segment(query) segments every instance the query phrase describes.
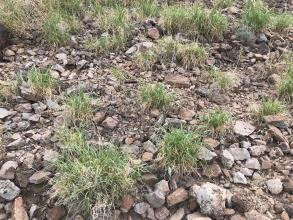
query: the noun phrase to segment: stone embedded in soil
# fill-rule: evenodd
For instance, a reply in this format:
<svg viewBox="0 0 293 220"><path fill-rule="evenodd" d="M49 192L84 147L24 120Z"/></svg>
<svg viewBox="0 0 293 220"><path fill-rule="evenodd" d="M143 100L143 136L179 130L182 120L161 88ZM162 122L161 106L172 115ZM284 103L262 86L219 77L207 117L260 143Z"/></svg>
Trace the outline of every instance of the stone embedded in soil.
<svg viewBox="0 0 293 220"><path fill-rule="evenodd" d="M164 193L158 190L155 191L147 194L146 193L145 197L149 204L154 208L159 208L163 206L165 202L165 197Z"/></svg>
<svg viewBox="0 0 293 220"><path fill-rule="evenodd" d="M266 183L267 186L269 191L273 194L276 195L282 192L283 188L283 185L280 179L269 179L271 180L267 180Z"/></svg>
<svg viewBox="0 0 293 220"><path fill-rule="evenodd" d="M286 116L280 115L267 115L269 116L264 116L264 121L268 124L270 124L278 128L285 129L289 126L288 125L286 122L288 119L287 120Z"/></svg>
<svg viewBox="0 0 293 220"><path fill-rule="evenodd" d="M206 217L200 213L198 212L194 212L196 213L188 214L186 218L188 219L186 220L213 220L209 217Z"/></svg>
<svg viewBox="0 0 293 220"><path fill-rule="evenodd" d="M168 84L172 85L179 88L189 88L190 86L190 79L187 77L179 75L175 75L171 74L172 75L167 75L165 78L165 82Z"/></svg>
<svg viewBox="0 0 293 220"><path fill-rule="evenodd" d="M213 160L216 156L217 158L217 154L215 152L211 151L208 149L203 147L198 154L198 157L200 160L209 161Z"/></svg>
<svg viewBox="0 0 293 220"><path fill-rule="evenodd" d="M153 153L148 152L144 152L142 156L142 161L147 162L151 161L152 159L153 161Z"/></svg>
<svg viewBox="0 0 293 220"><path fill-rule="evenodd" d="M238 171L239 172L234 172L233 175L233 181L234 183L247 184L247 180L244 174Z"/></svg>
<svg viewBox="0 0 293 220"><path fill-rule="evenodd" d="M179 128L183 127L186 123L186 121L175 118L166 118L163 127L167 129L174 128Z"/></svg>
<svg viewBox="0 0 293 220"><path fill-rule="evenodd" d="M3 119L7 117L12 114L12 112L7 110L8 109L2 108L0 108L0 119Z"/></svg>
<svg viewBox="0 0 293 220"><path fill-rule="evenodd" d="M52 208L48 208L47 210L47 214L46 216L48 220L60 220L64 219L65 213L66 215L64 207L60 206L56 206Z"/></svg>
<svg viewBox="0 0 293 220"><path fill-rule="evenodd" d="M247 136L251 134L255 131L255 127L249 123L242 121L236 121L236 122L233 129L234 133L241 136Z"/></svg>
<svg viewBox="0 0 293 220"><path fill-rule="evenodd" d="M135 212L140 215L144 215L148 210L150 207L151 206L147 203L145 202L141 202L136 204L135 203L134 210Z"/></svg>
<svg viewBox="0 0 293 220"><path fill-rule="evenodd" d="M125 195L124 197L123 195L120 201L120 208L122 212L127 212L133 207L134 201L133 197L129 195Z"/></svg>
<svg viewBox="0 0 293 220"><path fill-rule="evenodd" d="M241 213L247 212L251 209L252 205L251 202L248 197L244 194L245 195L239 194L234 194L231 198L232 207L237 211Z"/></svg>
<svg viewBox="0 0 293 220"><path fill-rule="evenodd" d="M24 146L25 144L25 140L22 138L18 138L18 139L10 143L6 146L6 149L10 151L19 149L20 148Z"/></svg>
<svg viewBox="0 0 293 220"><path fill-rule="evenodd" d="M155 210L155 216L157 219L158 220L163 220L167 219L167 218L170 214L169 210L165 207L164 206Z"/></svg>
<svg viewBox="0 0 293 220"><path fill-rule="evenodd" d="M102 123L103 126L107 129L114 130L112 129L116 128L119 122L118 120L112 117L107 117Z"/></svg>
<svg viewBox="0 0 293 220"><path fill-rule="evenodd" d="M256 170L260 170L261 167L259 162L258 159L254 158L249 158L251 159L246 160L245 165L247 168Z"/></svg>
<svg viewBox="0 0 293 220"><path fill-rule="evenodd" d="M157 152L157 149L155 145L149 140L143 143L143 149L148 152L153 153L153 154Z"/></svg>
<svg viewBox="0 0 293 220"><path fill-rule="evenodd" d="M17 197L20 193L20 189L12 182L9 180L0 180L0 197L1 197L6 200L10 201Z"/></svg>
<svg viewBox="0 0 293 220"><path fill-rule="evenodd" d="M229 168L231 168L233 166L234 162L234 158L232 154L227 150L223 150L223 152L221 154L221 161L224 167Z"/></svg>
<svg viewBox="0 0 293 220"><path fill-rule="evenodd" d="M185 108L181 108L179 112L179 117L184 120L189 121L191 121L194 116L195 116L195 112L192 110Z"/></svg>
<svg viewBox="0 0 293 220"><path fill-rule="evenodd" d="M244 174L244 176L249 176L250 178L253 174L253 171L252 170L245 167L241 167L243 168L240 168L240 172Z"/></svg>
<svg viewBox="0 0 293 220"><path fill-rule="evenodd" d="M245 160L250 158L250 154L248 150L244 148L232 147L234 148L229 148L228 150L232 155L234 159L234 160L238 161L236 160Z"/></svg>
<svg viewBox="0 0 293 220"><path fill-rule="evenodd" d="M179 188L177 189L173 192L167 196L167 202L169 206L172 206L182 202L188 199L188 191L187 191L183 188Z"/></svg>
<svg viewBox="0 0 293 220"><path fill-rule="evenodd" d="M17 166L18 168L18 163L15 161L9 161L5 162L2 166L0 170L0 178L5 179L10 179L8 180L14 179L16 170Z"/></svg>
<svg viewBox="0 0 293 220"><path fill-rule="evenodd" d="M221 105L226 104L230 102L230 100L229 96L222 94L218 93L214 93L210 95L210 100L215 103L219 105Z"/></svg>
<svg viewBox="0 0 293 220"><path fill-rule="evenodd" d="M17 197L19 198L16 198L14 202L12 215L12 219L17 220L28 220L29 218L26 211L24 207L24 205L22 197Z"/></svg>
<svg viewBox="0 0 293 220"><path fill-rule="evenodd" d="M285 203L284 208L288 214L290 218L293 218L293 204L286 204Z"/></svg>
<svg viewBox="0 0 293 220"><path fill-rule="evenodd" d="M220 145L220 142L214 139L210 138L204 138L203 141L207 146L208 148L212 150L216 148Z"/></svg>
<svg viewBox="0 0 293 220"><path fill-rule="evenodd" d="M268 126L270 131L277 140L283 142L288 143L288 140L287 139L277 127L270 125Z"/></svg>
<svg viewBox="0 0 293 220"><path fill-rule="evenodd" d="M263 160L262 162L261 169L267 170L265 169L271 169L272 165L272 164L271 160Z"/></svg>
<svg viewBox="0 0 293 220"><path fill-rule="evenodd" d="M147 33L148 37L149 37L154 40L156 40L160 38L160 34L158 29L156 28L149 28L147 31Z"/></svg>
<svg viewBox="0 0 293 220"><path fill-rule="evenodd" d="M154 187L155 187L155 190L157 190L161 191L165 195L169 194L170 191L168 181L164 180L159 181L161 182L156 183Z"/></svg>
<svg viewBox="0 0 293 220"><path fill-rule="evenodd" d="M195 191L197 201L200 207L202 213L207 215L216 217L224 215L225 203L227 197L227 193L226 190L212 183L207 182L202 185L201 185L199 189Z"/></svg>
<svg viewBox="0 0 293 220"><path fill-rule="evenodd" d="M105 112L96 112L94 117L93 120L94 122L98 124L102 122L105 118L106 114Z"/></svg>
<svg viewBox="0 0 293 220"><path fill-rule="evenodd" d="M213 165L208 165L204 166L202 174L207 177L210 178L214 178L218 177L222 175L222 171L219 165L217 164L211 164Z"/></svg>
<svg viewBox="0 0 293 220"><path fill-rule="evenodd" d="M31 88L24 86L20 86L20 90L21 96L25 99L30 101L37 102L39 99L39 97L33 92Z"/></svg>
<svg viewBox="0 0 293 220"><path fill-rule="evenodd" d="M261 214L255 210L251 210L251 211L245 213L245 216L247 220L269 220L271 219L266 216L262 214Z"/></svg>
<svg viewBox="0 0 293 220"><path fill-rule="evenodd" d="M184 208L180 208L168 219L171 220L179 220L183 219L183 218L185 214Z"/></svg>
<svg viewBox="0 0 293 220"><path fill-rule="evenodd" d="M49 180L49 176L52 174L50 172L42 171L38 171L36 172L29 178L29 182L33 184L40 184L45 182Z"/></svg>
<svg viewBox="0 0 293 220"><path fill-rule="evenodd" d="M267 146L265 145L255 145L249 148L249 149L251 153L252 156L259 156L263 155L266 151L267 150Z"/></svg>

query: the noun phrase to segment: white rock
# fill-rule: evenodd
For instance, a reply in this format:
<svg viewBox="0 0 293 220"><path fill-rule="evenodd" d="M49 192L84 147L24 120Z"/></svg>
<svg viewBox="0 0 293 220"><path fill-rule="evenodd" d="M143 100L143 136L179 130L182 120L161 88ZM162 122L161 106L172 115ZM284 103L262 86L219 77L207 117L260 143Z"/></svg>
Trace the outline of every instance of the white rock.
<svg viewBox="0 0 293 220"><path fill-rule="evenodd" d="M233 181L234 183L247 184L247 180L243 173L242 173L238 171L238 172L233 173Z"/></svg>
<svg viewBox="0 0 293 220"><path fill-rule="evenodd" d="M199 151L198 157L200 160L209 161L213 160L213 158L214 158L218 155L214 152L213 152L206 148L201 148L200 153Z"/></svg>
<svg viewBox="0 0 293 220"><path fill-rule="evenodd" d="M0 197L4 198L6 200L10 201L17 197L20 193L20 189L12 182L9 180L0 180Z"/></svg>
<svg viewBox="0 0 293 220"><path fill-rule="evenodd" d="M234 162L234 158L232 154L227 150L223 150L222 154L221 155L221 161L223 165L227 168L231 168L233 166Z"/></svg>
<svg viewBox="0 0 293 220"><path fill-rule="evenodd" d="M259 170L261 167L259 162L258 159L255 158L251 158L249 159L245 162L245 166L250 169L252 169Z"/></svg>
<svg viewBox="0 0 293 220"><path fill-rule="evenodd" d="M248 150L244 148L232 147L234 148L230 148L229 151L232 155L235 161L236 160L245 160L250 158L250 154Z"/></svg>
<svg viewBox="0 0 293 220"><path fill-rule="evenodd" d="M243 136L247 136L253 133L255 129L256 128L252 125L246 122L242 121L236 121L235 126L234 124L234 129L233 129L235 134Z"/></svg>
<svg viewBox="0 0 293 220"><path fill-rule="evenodd" d="M0 108L0 119L3 119L12 114L12 112L7 110L8 109L2 108Z"/></svg>
<svg viewBox="0 0 293 220"><path fill-rule="evenodd" d="M0 173L0 177L4 179L14 179L16 170L17 166L18 168L18 163L15 161L8 161L4 163L1 168Z"/></svg>
<svg viewBox="0 0 293 220"><path fill-rule="evenodd" d="M282 192L283 188L283 185L280 179L269 179L271 180L267 180L266 183L266 184L268 188L271 193L276 195Z"/></svg>
<svg viewBox="0 0 293 220"><path fill-rule="evenodd" d="M249 148L249 149L251 153L251 155L256 156L260 156L264 154L267 148L266 145L256 145Z"/></svg>

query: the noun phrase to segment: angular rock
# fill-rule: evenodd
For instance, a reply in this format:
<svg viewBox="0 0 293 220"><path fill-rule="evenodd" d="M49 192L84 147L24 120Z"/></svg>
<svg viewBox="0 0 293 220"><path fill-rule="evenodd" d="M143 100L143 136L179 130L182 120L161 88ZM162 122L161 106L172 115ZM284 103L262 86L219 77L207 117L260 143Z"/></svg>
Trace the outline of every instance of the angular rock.
<svg viewBox="0 0 293 220"><path fill-rule="evenodd" d="M183 127L186 123L186 121L175 118L166 118L163 127L167 129L174 128L179 128Z"/></svg>
<svg viewBox="0 0 293 220"><path fill-rule="evenodd" d="M243 173L242 173L238 171L239 172L234 172L233 175L233 181L234 183L247 184L247 180Z"/></svg>
<svg viewBox="0 0 293 220"><path fill-rule="evenodd" d="M266 217L266 216L259 213L255 210L251 210L251 211L245 213L245 216L247 220L270 220L270 218Z"/></svg>
<svg viewBox="0 0 293 220"><path fill-rule="evenodd" d="M236 122L233 129L234 133L241 136L247 136L251 134L255 131L255 127L252 125L246 122L242 121L236 121Z"/></svg>
<svg viewBox="0 0 293 220"><path fill-rule="evenodd" d="M170 220L179 220L183 219L183 218L185 214L184 208L181 208L177 210L169 219Z"/></svg>
<svg viewBox="0 0 293 220"><path fill-rule="evenodd" d="M208 182L199 187L201 188L199 188L195 193L196 193L196 198L199 205L202 213L213 217L223 216L224 214L225 206L225 202L227 197L227 193L226 190L214 184Z"/></svg>
<svg viewBox="0 0 293 220"><path fill-rule="evenodd" d="M29 220L29 218L26 211L24 207L24 205L22 197L17 197L19 198L16 198L14 202L12 215L12 219L17 220Z"/></svg>
<svg viewBox="0 0 293 220"><path fill-rule="evenodd" d="M6 200L10 201L17 197L20 193L20 189L12 182L9 180L0 180L0 197L1 197Z"/></svg>
<svg viewBox="0 0 293 220"><path fill-rule="evenodd" d="M167 75L165 78L165 82L168 84L172 85L179 88L189 88L190 86L190 82L189 78L185 77L186 76L176 75Z"/></svg>
<svg viewBox="0 0 293 220"><path fill-rule="evenodd" d="M169 210L165 207L162 207L155 210L155 217L159 220L163 220L167 219L167 218L170 214Z"/></svg>
<svg viewBox="0 0 293 220"><path fill-rule="evenodd" d="M245 166L250 169L259 170L260 170L261 167L259 162L258 159L254 158L252 158L248 159L245 163Z"/></svg>
<svg viewBox="0 0 293 220"><path fill-rule="evenodd" d="M49 175L51 175L51 173L50 172L42 171L38 171L36 172L29 178L29 182L33 184L40 184L45 182L49 180Z"/></svg>
<svg viewBox="0 0 293 220"><path fill-rule="evenodd" d="M167 197L167 202L169 206L172 206L182 202L186 200L187 198L188 200L188 191L187 191L183 188L179 188L177 189L169 195Z"/></svg>
<svg viewBox="0 0 293 220"><path fill-rule="evenodd" d="M202 174L207 177L210 178L214 178L218 177L222 175L222 171L219 165L217 164L211 164L213 165L208 165L204 166L203 171L203 173Z"/></svg>
<svg viewBox="0 0 293 220"><path fill-rule="evenodd" d="M3 119L7 117L12 114L12 112L7 110L8 109L2 108L0 108L0 119Z"/></svg>
<svg viewBox="0 0 293 220"><path fill-rule="evenodd" d="M273 194L276 195L282 192L283 188L283 185L280 179L269 179L271 180L267 180L266 183L267 186L269 191Z"/></svg>
<svg viewBox="0 0 293 220"><path fill-rule="evenodd" d="M236 160L245 160L250 158L250 154L248 150L244 148L240 148L237 147L233 148L229 148L228 150L232 155L235 161Z"/></svg>
<svg viewBox="0 0 293 220"><path fill-rule="evenodd" d="M160 33L158 29L156 28L149 28L147 31L147 33L148 37L149 37L154 40L156 40L160 38Z"/></svg>
<svg viewBox="0 0 293 220"><path fill-rule="evenodd" d="M238 194L234 194L231 198L232 206L235 210L241 213L248 212L251 208L252 207L251 200L250 202L246 195Z"/></svg>
<svg viewBox="0 0 293 220"><path fill-rule="evenodd" d="M102 123L103 126L108 129L112 130L117 127L118 123L119 123L118 120L112 117L107 117Z"/></svg>
<svg viewBox="0 0 293 220"><path fill-rule="evenodd" d="M288 140L287 139L277 127L270 125L268 126L274 137L279 141L283 142L288 143Z"/></svg>
<svg viewBox="0 0 293 220"><path fill-rule="evenodd" d="M148 210L150 207L150 205L149 204L145 202L143 202L135 204L134 209L135 212L140 215L144 215Z"/></svg>
<svg viewBox="0 0 293 220"><path fill-rule="evenodd" d="M168 181L164 180L161 180L161 181L155 184L155 190L157 190L161 191L165 195L169 194L170 191Z"/></svg>
<svg viewBox="0 0 293 220"><path fill-rule="evenodd" d="M265 145L256 145L249 148L249 149L251 153L252 156L260 156L264 154L267 148L267 146Z"/></svg>
<svg viewBox="0 0 293 220"><path fill-rule="evenodd" d="M224 167L228 168L229 169L230 167L231 169L234 163L234 158L232 154L227 150L223 150L223 152L221 154L221 161Z"/></svg>
<svg viewBox="0 0 293 220"><path fill-rule="evenodd" d="M181 108L179 112L179 117L184 120L189 121L191 121L194 116L195 116L195 112L192 110L185 108Z"/></svg>
<svg viewBox="0 0 293 220"><path fill-rule="evenodd" d="M18 168L18 163L15 161L8 161L4 163L1 168L0 173L0 178L12 180L10 179L14 179L16 170L17 166Z"/></svg>
<svg viewBox="0 0 293 220"><path fill-rule="evenodd" d="M198 154L198 158L201 160L208 161L214 160L213 159L218 156L217 155L215 152L211 151L208 149L204 147L203 147Z"/></svg>
<svg viewBox="0 0 293 220"><path fill-rule="evenodd" d="M286 118L286 116L280 115L267 115L269 116L264 116L264 120L266 123L274 126L281 129L285 129L288 128L288 124L285 122L289 119Z"/></svg>
<svg viewBox="0 0 293 220"><path fill-rule="evenodd" d="M207 146L208 148L212 150L216 148L220 145L220 142L214 139L210 138L204 138L203 141Z"/></svg>
<svg viewBox="0 0 293 220"><path fill-rule="evenodd" d="M147 194L146 193L145 197L149 204L154 208L159 208L163 206L165 202L165 197L164 193L158 190L155 191Z"/></svg>
<svg viewBox="0 0 293 220"><path fill-rule="evenodd" d="M197 212L187 215L187 220L212 220L211 218L203 216L201 213Z"/></svg>
<svg viewBox="0 0 293 220"><path fill-rule="evenodd" d="M25 145L25 140L21 138L18 138L18 139L10 143L6 146L6 148L8 151L17 150Z"/></svg>
<svg viewBox="0 0 293 220"><path fill-rule="evenodd" d="M153 153L153 154L157 152L157 149L155 145L149 140L143 143L143 149L148 152Z"/></svg>

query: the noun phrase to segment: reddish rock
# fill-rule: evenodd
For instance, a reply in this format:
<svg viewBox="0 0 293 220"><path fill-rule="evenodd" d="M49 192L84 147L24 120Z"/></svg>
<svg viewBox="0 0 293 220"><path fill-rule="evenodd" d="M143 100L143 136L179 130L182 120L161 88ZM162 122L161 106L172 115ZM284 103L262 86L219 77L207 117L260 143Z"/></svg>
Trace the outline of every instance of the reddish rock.
<svg viewBox="0 0 293 220"><path fill-rule="evenodd" d="M142 161L147 162L152 160L153 158L153 154L149 152L144 152L146 153L143 153L142 157Z"/></svg>
<svg viewBox="0 0 293 220"><path fill-rule="evenodd" d="M220 142L214 139L210 138L204 138L203 140L206 145L207 145L210 150L214 150L213 149L218 147L220 143Z"/></svg>
<svg viewBox="0 0 293 220"><path fill-rule="evenodd" d="M121 204L120 206L122 211L124 212L128 212L133 206L134 202L133 197L129 195L126 195L122 197L120 202Z"/></svg>
<svg viewBox="0 0 293 220"><path fill-rule="evenodd" d="M169 75L165 77L165 81L166 83L174 86L180 88L189 88L190 86L190 82L189 78L185 77L186 76L176 75Z"/></svg>
<svg viewBox="0 0 293 220"><path fill-rule="evenodd" d="M100 123L104 120L106 114L104 113L106 112L96 112L96 113L93 119L95 123L99 124Z"/></svg>
<svg viewBox="0 0 293 220"><path fill-rule="evenodd" d="M148 37L152 38L150 39L156 40L160 38L160 34L158 29L156 28L151 28L147 30L147 33Z"/></svg>
<svg viewBox="0 0 293 220"><path fill-rule="evenodd" d="M112 130L117 127L118 123L118 120L112 117L107 117L102 123L103 126L108 129Z"/></svg>
<svg viewBox="0 0 293 220"><path fill-rule="evenodd" d="M65 215L65 210L64 208L60 206L55 206L57 207L49 208L47 210L47 214L46 216L48 220L62 220Z"/></svg>
<svg viewBox="0 0 293 220"><path fill-rule="evenodd" d="M23 201L22 197L19 197L15 199L13 207L12 219L15 220L29 220L26 210L25 210Z"/></svg>
<svg viewBox="0 0 293 220"><path fill-rule="evenodd" d="M179 118L180 118L187 121L191 121L194 116L195 116L195 112L192 110L190 110L186 108L181 108L179 112Z"/></svg>
<svg viewBox="0 0 293 220"><path fill-rule="evenodd" d="M155 210L155 217L159 220L164 220L168 218L166 217L168 217L170 213L168 209L167 208L163 206L164 207L159 208Z"/></svg>
<svg viewBox="0 0 293 220"><path fill-rule="evenodd" d="M188 191L187 191L183 188L178 188L178 189L171 193L167 198L167 202L169 206L172 206L182 202L186 200L187 198L188 200Z"/></svg>

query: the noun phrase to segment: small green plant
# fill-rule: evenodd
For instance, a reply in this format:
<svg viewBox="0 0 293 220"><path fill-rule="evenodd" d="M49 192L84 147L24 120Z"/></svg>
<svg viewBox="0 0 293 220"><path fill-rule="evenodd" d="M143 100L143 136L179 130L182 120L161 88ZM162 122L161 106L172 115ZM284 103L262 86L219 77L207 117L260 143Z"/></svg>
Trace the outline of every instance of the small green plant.
<svg viewBox="0 0 293 220"><path fill-rule="evenodd" d="M291 13L284 13L282 14L278 14L273 16L272 21L272 28L275 30L279 31L283 31L288 29L292 27L293 27L293 14Z"/></svg>
<svg viewBox="0 0 293 220"><path fill-rule="evenodd" d="M231 6L232 6L235 1L236 0L216 0L215 5L216 8L227 8Z"/></svg>
<svg viewBox="0 0 293 220"><path fill-rule="evenodd" d="M135 63L143 70L151 70L153 66L157 60L157 56L155 52L153 50L149 49L146 50L137 52L135 56Z"/></svg>
<svg viewBox="0 0 293 220"><path fill-rule="evenodd" d="M221 90L225 91L232 87L233 85L233 80L231 76L226 73L219 70L218 68L214 67L215 68L210 68L208 71L208 75L210 79L211 79L218 85Z"/></svg>
<svg viewBox="0 0 293 220"><path fill-rule="evenodd" d="M206 49L197 43L193 43L195 42L188 44L180 44L178 51L178 55L184 67L185 66L187 68L191 68L204 63L208 55Z"/></svg>
<svg viewBox="0 0 293 220"><path fill-rule="evenodd" d="M39 96L44 97L48 96L49 97L51 96L55 86L57 82L55 78L50 74L50 70L46 69L44 70L33 68L28 71L27 74L28 81L27 82L30 87L31 87L35 94Z"/></svg>
<svg viewBox="0 0 293 220"><path fill-rule="evenodd" d="M92 109L91 100L89 96L85 94L82 90L80 90L65 98L67 99L65 99L66 110L69 121L76 122L85 122L89 120L92 116Z"/></svg>
<svg viewBox="0 0 293 220"><path fill-rule="evenodd" d="M142 20L148 18L150 18L158 16L159 12L159 6L157 0L138 0L137 3L137 9L138 17Z"/></svg>
<svg viewBox="0 0 293 220"><path fill-rule="evenodd" d="M173 100L173 96L167 89L164 85L165 84L158 83L154 83L156 84L147 84L143 85L140 89L140 98L143 104L148 108L154 108L165 109L170 106Z"/></svg>
<svg viewBox="0 0 293 220"><path fill-rule="evenodd" d="M214 110L210 110L207 114L202 117L201 118L201 122L203 123L204 127L205 128L206 128L213 131L214 132L221 132L225 131L231 120L231 115L229 112L223 111L219 109L212 109Z"/></svg>
<svg viewBox="0 0 293 220"><path fill-rule="evenodd" d="M124 80L125 78L125 72L124 70L120 68L115 66L116 67L112 67L111 70L111 74L118 80Z"/></svg>
<svg viewBox="0 0 293 220"><path fill-rule="evenodd" d="M158 41L158 44L156 50L157 52L164 61L173 62L175 62L177 58L178 54L177 56L178 49L180 42L177 40L175 40L171 37L164 37Z"/></svg>
<svg viewBox="0 0 293 220"><path fill-rule="evenodd" d="M251 29L252 28L246 27L248 26L244 26L242 27L241 27L237 30L236 35L237 39L246 44L250 44L254 42L255 36Z"/></svg>
<svg viewBox="0 0 293 220"><path fill-rule="evenodd" d="M198 155L200 151L203 146L203 143L200 135L193 132L188 132L182 129L174 129L167 133L164 137L163 141L159 150L159 155L162 159L161 160L162 166L173 171L181 173L190 173L194 171L199 161Z"/></svg>
<svg viewBox="0 0 293 220"><path fill-rule="evenodd" d="M281 80L277 87L278 89L279 96L287 100L293 100L293 61L291 60L289 60L288 67L286 71L283 74L281 78Z"/></svg>
<svg viewBox="0 0 293 220"><path fill-rule="evenodd" d="M283 113L285 108L283 104L280 101L276 100L272 100L268 99L270 100L266 100L261 103L257 111L257 115L260 117L266 116L269 115L277 115Z"/></svg>
<svg viewBox="0 0 293 220"><path fill-rule="evenodd" d="M246 2L245 11L243 17L244 24L256 31L260 31L270 25L272 13L262 0L247 0Z"/></svg>
<svg viewBox="0 0 293 220"><path fill-rule="evenodd" d="M89 216L94 206L103 202L112 205L124 194L130 191L136 182L135 175L133 175L135 168L130 163L128 156L122 152L116 147L110 146L97 149L91 146L86 143L85 136L83 132L79 130L67 133L65 138L63 141L63 146L61 154L57 161L54 162L57 172L53 180L54 187L62 203L67 206L70 211L78 210L85 216Z"/></svg>

